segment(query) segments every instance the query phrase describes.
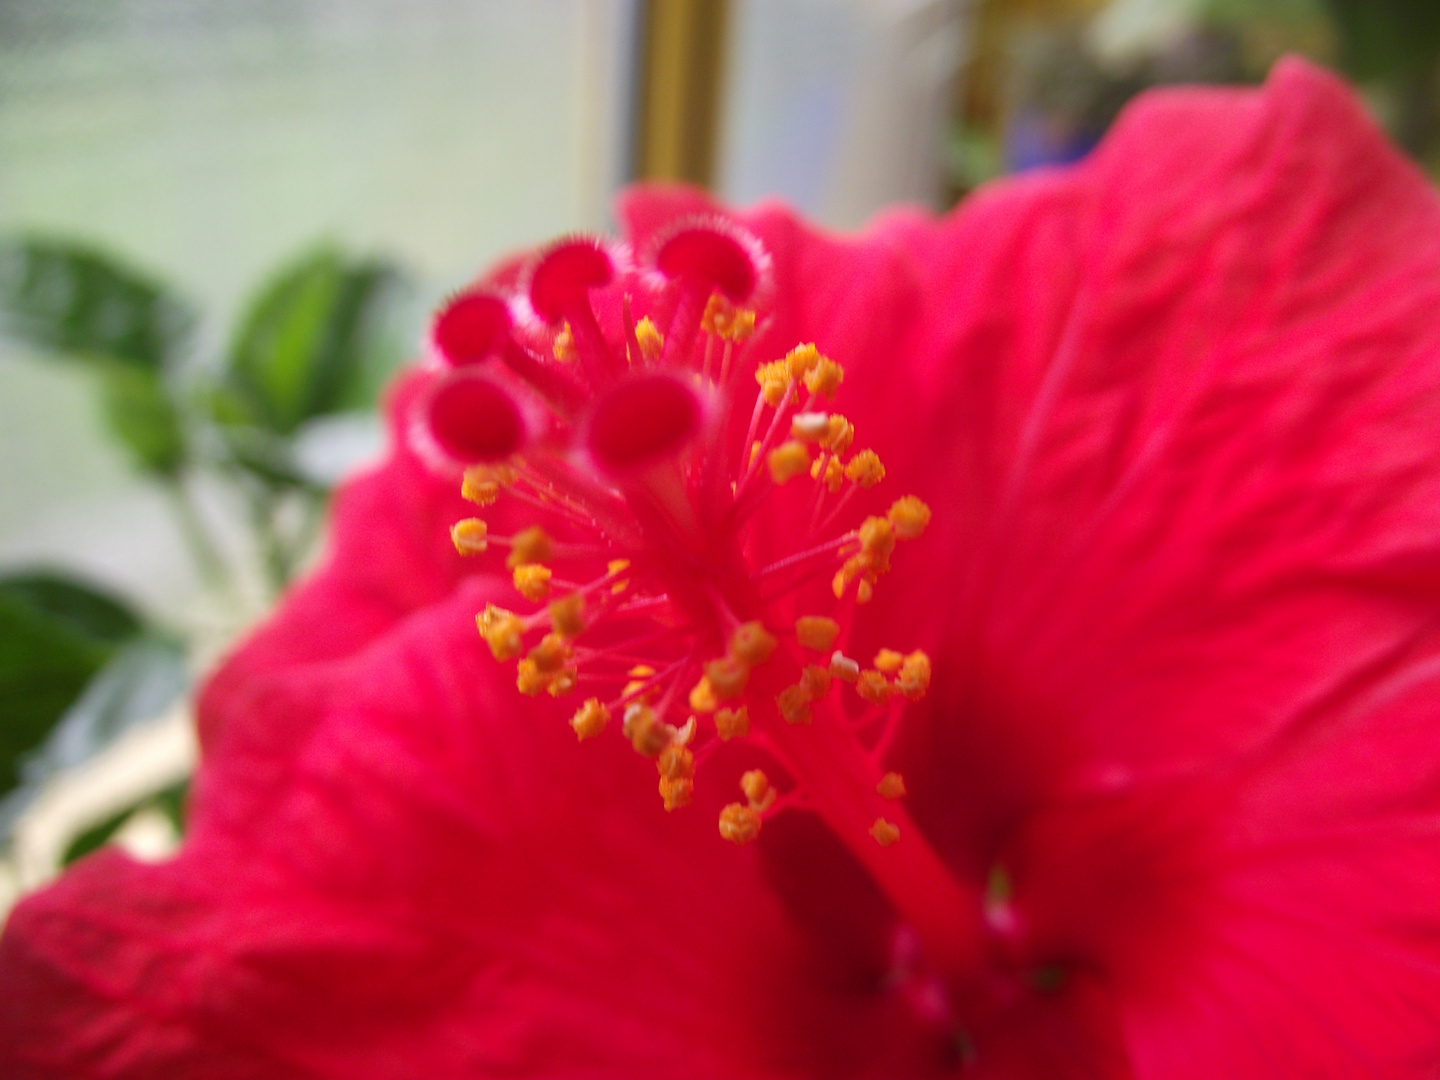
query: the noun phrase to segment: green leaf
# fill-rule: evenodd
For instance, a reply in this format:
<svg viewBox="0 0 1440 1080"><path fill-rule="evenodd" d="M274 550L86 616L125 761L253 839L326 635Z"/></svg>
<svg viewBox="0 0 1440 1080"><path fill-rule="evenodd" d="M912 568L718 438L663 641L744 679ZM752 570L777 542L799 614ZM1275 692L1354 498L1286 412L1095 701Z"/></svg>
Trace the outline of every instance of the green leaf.
<svg viewBox="0 0 1440 1080"><path fill-rule="evenodd" d="M105 417L112 431L125 445L143 468L162 475L174 476L186 460L186 447L181 420L162 379L155 372L135 367L107 365L101 375L102 403Z"/></svg>
<svg viewBox="0 0 1440 1080"><path fill-rule="evenodd" d="M141 621L126 604L107 592L57 574L45 572L30 572L0 576L0 601L62 627L74 635L108 645L115 645L140 635Z"/></svg>
<svg viewBox="0 0 1440 1080"><path fill-rule="evenodd" d="M146 276L89 248L57 240L32 238L0 240L0 330L39 349L81 358L106 359L155 372L180 353L187 339L194 317L185 303Z"/></svg>
<svg viewBox="0 0 1440 1080"><path fill-rule="evenodd" d="M0 794L18 784L20 757L43 742L57 722L121 643L140 634L140 621L117 599L80 583L49 574L23 574L0 579Z"/></svg>
<svg viewBox="0 0 1440 1080"><path fill-rule="evenodd" d="M16 769L22 785L0 800L0 840L43 787L57 774L81 765L140 723L159 717L190 688L190 673L182 644L167 638L143 636L120 645L59 718L39 747L21 754Z"/></svg>
<svg viewBox="0 0 1440 1080"><path fill-rule="evenodd" d="M309 418L372 404L377 389L402 355L392 331L404 283L400 272L385 262L349 260L333 249L323 246L308 253L269 282L252 303L234 339L220 393L213 402L216 419L288 435Z"/></svg>
<svg viewBox="0 0 1440 1080"><path fill-rule="evenodd" d="M1440 4L1433 0L1325 0L1336 25L1344 66L1349 73L1360 79L1388 78L1402 72L1426 68L1440 53Z"/></svg>

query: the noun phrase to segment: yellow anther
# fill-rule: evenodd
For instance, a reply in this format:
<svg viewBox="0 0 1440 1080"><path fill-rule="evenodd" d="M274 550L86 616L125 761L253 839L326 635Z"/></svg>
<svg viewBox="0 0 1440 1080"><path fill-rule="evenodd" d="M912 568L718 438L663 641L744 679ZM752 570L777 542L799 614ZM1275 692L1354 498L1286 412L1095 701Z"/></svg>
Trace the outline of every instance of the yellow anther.
<svg viewBox="0 0 1440 1080"><path fill-rule="evenodd" d="M791 381L790 371L784 360L760 364L756 372L756 379L760 386L762 395L767 405L773 408L778 407L785 396Z"/></svg>
<svg viewBox="0 0 1440 1080"><path fill-rule="evenodd" d="M778 644L777 639L767 631L761 622L753 620L740 625L733 633L729 645L730 655L752 667L762 664L770 658Z"/></svg>
<svg viewBox="0 0 1440 1080"><path fill-rule="evenodd" d="M810 723L812 719L810 705L811 699L805 685L797 684L786 687L776 697L776 704L779 711L786 721L792 724Z"/></svg>
<svg viewBox="0 0 1440 1080"><path fill-rule="evenodd" d="M715 335L727 341L743 341L753 333L757 314L752 310L737 307L716 292L711 296L702 315L701 326L704 331Z"/></svg>
<svg viewBox="0 0 1440 1080"><path fill-rule="evenodd" d="M690 805L693 799L694 787L693 779L689 777L683 777L671 778L662 776L659 781L659 791L666 811L672 811Z"/></svg>
<svg viewBox="0 0 1440 1080"><path fill-rule="evenodd" d="M791 436L809 442L820 442L825 436L829 429L829 416L822 412L802 412L797 414L792 418L791 427Z"/></svg>
<svg viewBox="0 0 1440 1080"><path fill-rule="evenodd" d="M843 454L848 451L853 443L855 432L854 426L844 416L837 414L830 414L827 419L827 429L820 441L822 448L838 455Z"/></svg>
<svg viewBox="0 0 1440 1080"><path fill-rule="evenodd" d="M636 664L626 673L632 680L624 685L622 696L628 697L641 691L647 684L649 680L655 673L655 669L648 665L642 664Z"/></svg>
<svg viewBox="0 0 1440 1080"><path fill-rule="evenodd" d="M822 652L831 648L839 632L839 624L833 619L821 616L802 616L797 619L795 626L798 640L803 647Z"/></svg>
<svg viewBox="0 0 1440 1080"><path fill-rule="evenodd" d="M703 667L705 677L709 682L717 701L731 701L741 697L749 680L750 666L732 655L706 662Z"/></svg>
<svg viewBox="0 0 1440 1080"><path fill-rule="evenodd" d="M865 557L869 568L878 572L883 572L889 569L888 560L896 545L896 539L893 527L887 518L872 516L865 519L858 531L858 537L862 553Z"/></svg>
<svg viewBox="0 0 1440 1080"><path fill-rule="evenodd" d="M738 803L732 803L723 808L720 813L718 823L720 835L725 839L738 845L747 844L755 840L760 830L761 820L759 814L748 806Z"/></svg>
<svg viewBox="0 0 1440 1080"><path fill-rule="evenodd" d="M891 684L881 672L870 669L861 672L856 682L856 690L861 698L873 704L882 705L888 701L893 691Z"/></svg>
<svg viewBox="0 0 1440 1080"><path fill-rule="evenodd" d="M877 653L873 662L874 667L886 675L892 676L900 671L905 659L901 653L884 647Z"/></svg>
<svg viewBox="0 0 1440 1080"><path fill-rule="evenodd" d="M811 702L816 701L824 697L829 691L832 684L832 676L828 668L811 665L803 669L799 685L804 691Z"/></svg>
<svg viewBox="0 0 1440 1080"><path fill-rule="evenodd" d="M925 695L931 682L932 666L929 657L922 651L917 650L905 657L895 684L897 689L911 702L920 701Z"/></svg>
<svg viewBox="0 0 1440 1080"><path fill-rule="evenodd" d="M869 830L870 834L881 847L888 847L898 841L900 833L898 827L882 817L876 820Z"/></svg>
<svg viewBox="0 0 1440 1080"><path fill-rule="evenodd" d="M722 708L717 711L714 717L717 734L722 741L728 741L733 738L744 737L749 734L749 722L748 709L742 705L739 709Z"/></svg>
<svg viewBox="0 0 1440 1080"><path fill-rule="evenodd" d="M585 606L583 594L574 591L550 603L548 609L554 631L568 638L575 638L585 630L584 614Z"/></svg>
<svg viewBox="0 0 1440 1080"><path fill-rule="evenodd" d="M519 656L523 650L524 625L522 620L513 613L488 603L485 610L477 616L477 626L480 634L487 644L496 660L505 661Z"/></svg>
<svg viewBox="0 0 1440 1080"><path fill-rule="evenodd" d="M806 443L796 440L789 440L769 452L766 461L771 476L775 483L783 484L805 472L810 467L810 452Z"/></svg>
<svg viewBox="0 0 1440 1080"><path fill-rule="evenodd" d="M452 541L458 553L462 555L471 555L483 553L488 547L488 526L484 520L476 518L467 518L455 523L451 530Z"/></svg>
<svg viewBox="0 0 1440 1080"><path fill-rule="evenodd" d="M671 742L672 729L661 721L650 706L642 702L635 702L626 707L621 730L637 752L646 757L657 757Z"/></svg>
<svg viewBox="0 0 1440 1080"><path fill-rule="evenodd" d="M684 746L672 743L664 748L657 758L657 769L661 777L672 779L694 776L694 754Z"/></svg>
<svg viewBox="0 0 1440 1080"><path fill-rule="evenodd" d="M778 795L765 773L758 768L745 772L740 781L740 785L752 809L758 812L764 812L775 800Z"/></svg>
<svg viewBox="0 0 1440 1080"><path fill-rule="evenodd" d="M548 687L551 678L551 674L540 671L534 659L527 657L520 660L517 669L517 689L527 696L535 696Z"/></svg>
<svg viewBox="0 0 1440 1080"><path fill-rule="evenodd" d="M824 359L813 342L796 346L788 352L784 359L789 376L798 379L803 378L815 369Z"/></svg>
<svg viewBox="0 0 1440 1080"><path fill-rule="evenodd" d="M901 798L907 793L902 775L893 771L885 774L877 786L877 791L882 797L892 800Z"/></svg>
<svg viewBox="0 0 1440 1080"><path fill-rule="evenodd" d="M538 526L530 526L516 534L512 540L510 553L506 560L506 568L511 569L528 564L550 562L553 557L553 545L547 534Z"/></svg>
<svg viewBox="0 0 1440 1080"><path fill-rule="evenodd" d="M545 601L550 596L552 571L548 567L535 563L527 563L515 567L513 571L513 580L515 588L528 600L535 602Z"/></svg>
<svg viewBox="0 0 1440 1080"><path fill-rule="evenodd" d="M842 366L827 358L821 357L818 364L804 376L805 387L812 393L829 398L833 398L844 378L844 372Z"/></svg>
<svg viewBox="0 0 1440 1080"><path fill-rule="evenodd" d="M812 464L810 472L813 479L822 482L831 493L838 492L844 481L844 468L838 458L832 455L825 454L815 460Z"/></svg>
<svg viewBox="0 0 1440 1080"><path fill-rule="evenodd" d="M472 465L464 470L461 491L462 497L481 506L489 506L496 501L501 488L513 483L515 476L514 470L507 466L499 465Z"/></svg>
<svg viewBox="0 0 1440 1080"><path fill-rule="evenodd" d="M533 696L544 690L554 697L564 696L574 690L577 682L577 674L573 666L569 665L571 654L568 644L556 635L547 635L538 646L519 662L517 673L517 686L522 693Z"/></svg>
<svg viewBox="0 0 1440 1080"><path fill-rule="evenodd" d="M647 361L654 362L659 356L663 348L664 340L663 335L648 316L642 318L636 325L635 329L637 342L643 358Z"/></svg>
<svg viewBox="0 0 1440 1080"><path fill-rule="evenodd" d="M558 698L572 693L576 688L578 681L578 673L574 667L568 667L552 675L546 689L550 696Z"/></svg>
<svg viewBox="0 0 1440 1080"><path fill-rule="evenodd" d="M854 683L858 680L860 669L858 662L846 656L838 650L831 654L829 669L833 676L849 683Z"/></svg>
<svg viewBox="0 0 1440 1080"><path fill-rule="evenodd" d="M867 603L873 597L873 586L879 575L890 570L889 558L896 544L895 529L887 518L872 516L865 519L855 536L861 550L845 561L832 580L832 589L837 599L842 597L851 582L858 581L856 596L859 603Z"/></svg>
<svg viewBox="0 0 1440 1080"><path fill-rule="evenodd" d="M585 701L569 721L579 741L583 741L601 734L608 723L610 716L608 709L596 697Z"/></svg>
<svg viewBox="0 0 1440 1080"><path fill-rule="evenodd" d="M528 653L528 658L535 666L538 671L545 674L552 674L561 670L570 661L572 654L569 644L560 636L552 633L544 636L539 644Z"/></svg>
<svg viewBox="0 0 1440 1080"><path fill-rule="evenodd" d="M481 506L490 506L497 501L501 485L492 480L477 481L472 483L468 478L462 482L462 497Z"/></svg>
<svg viewBox="0 0 1440 1080"><path fill-rule="evenodd" d="M858 451L844 468L846 477L863 489L872 488L884 479L885 469L878 455L872 449Z"/></svg>
<svg viewBox="0 0 1440 1080"><path fill-rule="evenodd" d="M629 568L631 562L627 559L617 559L607 562L607 575L612 576L620 573ZM612 585L611 590L612 594L618 595L627 589L629 584L628 580L621 580Z"/></svg>
<svg viewBox="0 0 1440 1080"><path fill-rule="evenodd" d="M706 714L715 712L718 707L718 702L707 677L702 676L689 693L688 702L691 709L696 712Z"/></svg>
<svg viewBox="0 0 1440 1080"><path fill-rule="evenodd" d="M754 332L757 316L754 310L746 308L736 309L735 315L730 324L720 335L726 340L736 342L747 340Z"/></svg>
<svg viewBox="0 0 1440 1080"><path fill-rule="evenodd" d="M904 540L914 539L920 536L928 525L932 516L930 508L921 500L914 496L906 496L894 502L887 513L887 518L892 524L898 538Z"/></svg>
<svg viewBox="0 0 1440 1080"><path fill-rule="evenodd" d="M563 324L562 328L555 338L553 344L553 354L556 360L566 363L573 362L577 356L574 338L568 321Z"/></svg>

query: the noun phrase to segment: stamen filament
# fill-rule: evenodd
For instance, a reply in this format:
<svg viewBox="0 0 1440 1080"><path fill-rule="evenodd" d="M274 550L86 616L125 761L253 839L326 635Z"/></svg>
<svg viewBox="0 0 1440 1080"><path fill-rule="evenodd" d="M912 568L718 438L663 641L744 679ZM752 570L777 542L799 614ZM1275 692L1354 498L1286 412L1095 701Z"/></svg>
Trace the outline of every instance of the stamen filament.
<svg viewBox="0 0 1440 1080"><path fill-rule="evenodd" d="M822 543L806 550L786 557L766 565L753 573L756 579L762 579L782 570L822 555L838 554L841 549L857 540L858 534L853 530L833 540Z"/></svg>
<svg viewBox="0 0 1440 1080"><path fill-rule="evenodd" d="M766 456L777 443L782 432L789 430L785 424L788 409L795 399L796 383L793 378L787 386L785 393L775 410L770 426L762 440L758 451L754 453L741 480L737 486L736 495L737 508L743 500L747 490L754 481L755 477L762 474ZM732 517L736 520L742 520L744 516L732 510ZM763 394L759 400L763 401Z"/></svg>
<svg viewBox="0 0 1440 1080"><path fill-rule="evenodd" d="M852 483L844 491L823 521L812 528L811 532L823 532L832 526L846 508L848 504L860 487Z"/></svg>
<svg viewBox="0 0 1440 1080"><path fill-rule="evenodd" d="M883 774L832 715L808 725L789 725L773 707L774 698L787 684L780 664L759 667L754 673L759 707L752 710L752 722L763 730L783 756L797 788L807 793L812 809L822 817L883 890L902 917L920 936L934 965L957 976L979 971L987 945L983 892L977 885L957 880L928 843L901 803L885 800L876 789ZM868 832L881 815L899 828L900 841L883 849Z"/></svg>

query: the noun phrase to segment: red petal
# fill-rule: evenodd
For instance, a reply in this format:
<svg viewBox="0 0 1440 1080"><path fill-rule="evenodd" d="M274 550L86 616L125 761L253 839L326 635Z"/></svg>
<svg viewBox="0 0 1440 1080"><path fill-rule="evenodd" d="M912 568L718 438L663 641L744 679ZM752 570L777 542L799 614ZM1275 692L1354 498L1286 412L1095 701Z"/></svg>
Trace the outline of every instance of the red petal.
<svg viewBox="0 0 1440 1080"><path fill-rule="evenodd" d="M1301 64L1281 64L1262 94L1223 90L1154 96L1129 112L1089 164L982 196L928 241L929 310L949 306L918 347L942 362L925 370L930 393L952 404L951 437L930 476L940 510L930 541L964 555L940 613L916 612L954 628L938 670L933 724L913 731L904 770L916 812L960 863L1023 866L1016 900L1052 938L1102 967L1120 999L1141 1076L1410 1075L1439 1059L1440 931L1433 900L1440 882L1440 785L1433 771L1435 671L1440 660L1440 473L1433 450L1440 414L1440 206L1431 187L1388 146L1338 82Z"/></svg>
<svg viewBox="0 0 1440 1080"><path fill-rule="evenodd" d="M472 647L471 613L487 592L482 584L434 606L363 651L330 663L258 676L247 726L227 743L225 760L208 764L197 799L213 804L197 821L178 861L145 868L106 852L15 909L0 959L0 1060L40 1075L245 1077L270 1074L380 1077L518 1074L643 1076L721 1075L821 1053L855 1061L892 1053L865 1035L848 1042L829 1029L835 1015L848 1015L856 1033L890 1020L886 998L824 988L755 867L755 853L715 842L720 784L682 814L660 812L652 765L617 738L577 747L561 706L535 708L510 692L508 675ZM305 738L282 758L271 751L297 727Z"/></svg>
<svg viewBox="0 0 1440 1080"><path fill-rule="evenodd" d="M1435 1071L1440 1000L1440 778L1433 772L1440 489L1433 449L1440 381L1440 212L1433 192L1385 146L1348 96L1324 75L1285 64L1264 92L1194 91L1155 96L1131 111L1090 164L990 192L935 229L897 216L855 242L816 236L775 207L741 217L775 257L776 317L757 349L764 356L811 338L848 365L845 409L899 477L937 509L935 525L882 586L861 633L936 651L930 711L909 721L902 765L917 818L963 874L1006 865L1033 938L1073 971L1063 992L976 1027L979 1076L1416 1076ZM394 1076L512 1072L912 1074L935 1062L933 1037L863 978L879 916L821 860L789 859L772 893L753 855L715 843L712 806L664 816L622 742L576 747L560 715L531 715L479 654L468 619L494 585L465 585L444 526L466 512L456 495L403 454L342 497L332 561L210 685L193 833L177 863L145 870L103 855L17 909L0 945L0 1063L31 1075ZM701 205L692 193L632 200L635 240ZM828 942L843 962L822 968L788 914L827 906Z"/></svg>

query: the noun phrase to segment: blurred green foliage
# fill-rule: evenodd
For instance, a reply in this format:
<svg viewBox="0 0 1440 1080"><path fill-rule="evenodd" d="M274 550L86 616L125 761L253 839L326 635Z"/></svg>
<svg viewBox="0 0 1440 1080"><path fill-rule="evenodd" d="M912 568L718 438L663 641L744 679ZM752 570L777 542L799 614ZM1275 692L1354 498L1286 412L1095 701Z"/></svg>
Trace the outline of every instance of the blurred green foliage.
<svg viewBox="0 0 1440 1080"><path fill-rule="evenodd" d="M154 281L84 245L45 238L17 238L0 242L0 330L51 353L86 357L102 362L116 362L155 372L182 353L195 322L188 304Z"/></svg>
<svg viewBox="0 0 1440 1080"><path fill-rule="evenodd" d="M331 248L319 248L284 269L259 291L237 329L221 384L217 412L225 420L288 435L309 418L370 406L393 366L394 356L387 350L383 325L393 294L404 284L394 267L375 261L351 262Z"/></svg>
<svg viewBox="0 0 1440 1080"><path fill-rule="evenodd" d="M197 356L199 317L179 291L86 245L50 238L0 238L0 332L46 359L79 365L93 375L107 428L139 469L165 488L203 577L222 588L235 569L196 498L193 480L201 474L246 506L260 566L273 593L285 586L309 548L328 494L329 478L306 471L299 448L309 426L340 413L371 409L409 341L401 318L409 293L407 276L391 262L350 257L331 245L317 245L278 270L252 296L219 357ZM108 592L56 573L33 573L0 578L0 839L45 778L94 754L135 722L161 713L188 685L183 646ZM156 805L177 821L183 790L177 787L145 799L75 839L70 858L103 843L139 805Z"/></svg>
<svg viewBox="0 0 1440 1080"><path fill-rule="evenodd" d="M1342 62L1348 72L1360 80L1382 79L1419 68L1433 66L1440 53L1440 3L1435 0L1324 0L1337 28Z"/></svg>
<svg viewBox="0 0 1440 1080"><path fill-rule="evenodd" d="M17 786L21 779L19 764L23 755L38 747L71 705L122 644L141 635L142 623L118 598L97 589L57 575L35 573L0 578L0 795Z"/></svg>

